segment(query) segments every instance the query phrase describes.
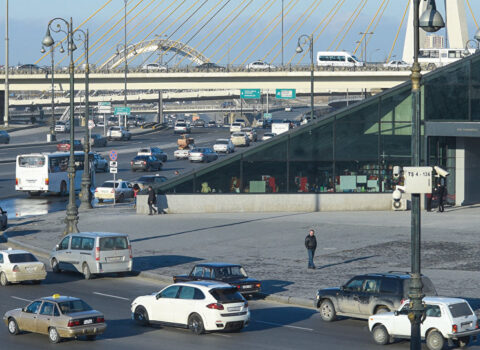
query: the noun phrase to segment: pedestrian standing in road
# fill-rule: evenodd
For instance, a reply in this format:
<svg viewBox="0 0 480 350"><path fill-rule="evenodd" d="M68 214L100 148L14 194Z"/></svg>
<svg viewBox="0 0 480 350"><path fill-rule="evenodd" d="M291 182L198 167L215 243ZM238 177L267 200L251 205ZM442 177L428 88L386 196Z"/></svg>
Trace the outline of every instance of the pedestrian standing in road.
<svg viewBox="0 0 480 350"><path fill-rule="evenodd" d="M147 215L153 215L153 212L157 213L157 209L155 208L156 200L156 195L151 185L148 188L148 198L149 214Z"/></svg>
<svg viewBox="0 0 480 350"><path fill-rule="evenodd" d="M437 186L438 207L438 212L444 212L444 203L445 187L440 181Z"/></svg>
<svg viewBox="0 0 480 350"><path fill-rule="evenodd" d="M314 230L310 228L309 234L306 236L305 241L305 246L307 250L308 254L308 260L309 258L308 264L308 268L311 269L315 269L315 266L313 261L315 252L317 245L317 243Z"/></svg>

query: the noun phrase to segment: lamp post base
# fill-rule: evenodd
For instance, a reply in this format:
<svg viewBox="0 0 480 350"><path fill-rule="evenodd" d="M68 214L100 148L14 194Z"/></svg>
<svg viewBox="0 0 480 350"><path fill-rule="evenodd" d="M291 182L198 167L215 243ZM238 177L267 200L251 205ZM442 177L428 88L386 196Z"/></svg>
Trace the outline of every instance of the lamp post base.
<svg viewBox="0 0 480 350"><path fill-rule="evenodd" d="M63 235L67 235L71 233L78 233L79 231L78 226L77 228L78 220L78 212L76 207L72 209L72 208L68 207L67 210L67 215L65 219L66 227Z"/></svg>
<svg viewBox="0 0 480 350"><path fill-rule="evenodd" d="M85 210L92 209L93 207L91 203L92 197L90 190L90 183L87 178L88 184L87 181L86 183L84 178L82 178L82 189L79 195L81 202L79 208L79 210Z"/></svg>

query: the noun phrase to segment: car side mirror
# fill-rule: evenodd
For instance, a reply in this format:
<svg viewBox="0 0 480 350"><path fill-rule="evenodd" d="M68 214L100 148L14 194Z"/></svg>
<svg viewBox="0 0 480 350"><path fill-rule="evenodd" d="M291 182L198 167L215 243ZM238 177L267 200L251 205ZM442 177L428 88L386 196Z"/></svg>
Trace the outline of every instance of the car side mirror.
<svg viewBox="0 0 480 350"><path fill-rule="evenodd" d="M394 315L397 316L399 315L399 311L397 309L395 312L394 310Z"/></svg>
<svg viewBox="0 0 480 350"><path fill-rule="evenodd" d="M58 243L55 247L55 251L56 249L58 251L60 248L59 244Z"/></svg>
<svg viewBox="0 0 480 350"><path fill-rule="evenodd" d="M346 289L346 287L345 286L341 286L340 289L341 291L345 291Z"/></svg>
<svg viewBox="0 0 480 350"><path fill-rule="evenodd" d="M159 292L156 296L156 298L157 300L161 298L161 294Z"/></svg>

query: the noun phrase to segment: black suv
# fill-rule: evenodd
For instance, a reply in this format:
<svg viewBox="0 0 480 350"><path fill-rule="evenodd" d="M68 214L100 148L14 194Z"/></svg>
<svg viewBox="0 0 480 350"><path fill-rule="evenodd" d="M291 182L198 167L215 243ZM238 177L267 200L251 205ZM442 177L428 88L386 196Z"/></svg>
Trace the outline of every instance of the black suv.
<svg viewBox="0 0 480 350"><path fill-rule="evenodd" d="M408 294L411 277L409 273L392 271L387 273L372 273L356 276L351 279L343 286L334 288L329 288L318 290L314 304L319 310L321 316L324 321L334 321L337 315L344 316L367 319L370 315L382 312L386 312L398 309L403 300L408 298ZM434 285L428 277L422 275L423 293L429 296L437 295Z"/></svg>

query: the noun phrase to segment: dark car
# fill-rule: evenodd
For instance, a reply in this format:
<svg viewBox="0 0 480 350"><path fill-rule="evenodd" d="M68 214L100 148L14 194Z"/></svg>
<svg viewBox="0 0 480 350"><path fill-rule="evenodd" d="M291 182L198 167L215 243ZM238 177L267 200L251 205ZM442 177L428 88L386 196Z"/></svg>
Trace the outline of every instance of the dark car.
<svg viewBox="0 0 480 350"><path fill-rule="evenodd" d="M66 152L70 151L70 140L62 140L57 143L57 151L62 152ZM74 151L80 150L79 151L83 150L83 146L81 141L79 140L74 140Z"/></svg>
<svg viewBox="0 0 480 350"><path fill-rule="evenodd" d="M216 121L212 120L208 122L208 127L215 127L217 126Z"/></svg>
<svg viewBox="0 0 480 350"><path fill-rule="evenodd" d="M164 182L168 180L168 178L164 176L156 175L145 175L134 181L130 181L133 185L137 184L141 190L151 185L153 187L158 186Z"/></svg>
<svg viewBox="0 0 480 350"><path fill-rule="evenodd" d="M8 144L10 141L10 137L7 131L1 130L0 131L0 143Z"/></svg>
<svg viewBox="0 0 480 350"><path fill-rule="evenodd" d="M387 273L372 273L356 276L351 279L344 285L340 287L322 289L318 290L314 304L319 310L321 316L324 321L334 321L337 315L367 319L370 315L382 312L396 311L403 301L408 298L408 293L411 279L411 275L406 272L396 272L392 271ZM428 296L432 296L437 295L434 285L428 277L422 275L423 293Z"/></svg>
<svg viewBox="0 0 480 350"><path fill-rule="evenodd" d="M223 70L226 68L221 66L220 66L212 62L205 62L195 67L196 69L201 70Z"/></svg>
<svg viewBox="0 0 480 350"><path fill-rule="evenodd" d="M261 283L259 280L249 277L242 266L237 264L223 263L204 263L195 265L189 275L178 275L173 277L174 283L182 282L208 280L219 281L230 284L238 289L240 293L249 295L259 293L261 289Z"/></svg>
<svg viewBox="0 0 480 350"><path fill-rule="evenodd" d="M5 230L7 228L8 224L8 222L7 211L4 211L3 208L0 207L0 230Z"/></svg>
<svg viewBox="0 0 480 350"><path fill-rule="evenodd" d="M93 147L106 147L107 145L107 138L100 134L91 134L90 139L90 146Z"/></svg>
<svg viewBox="0 0 480 350"><path fill-rule="evenodd" d="M157 147L149 147L145 148L140 148L137 154L139 156L145 156L143 155L150 156L154 156L161 160L163 162L167 162L168 157L166 153L161 149Z"/></svg>
<svg viewBox="0 0 480 350"><path fill-rule="evenodd" d="M131 167L132 171L142 170L144 171L161 170L163 166L163 165L162 161L154 156L136 156L131 162Z"/></svg>

